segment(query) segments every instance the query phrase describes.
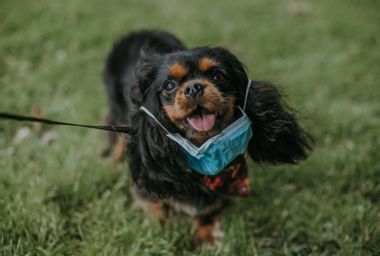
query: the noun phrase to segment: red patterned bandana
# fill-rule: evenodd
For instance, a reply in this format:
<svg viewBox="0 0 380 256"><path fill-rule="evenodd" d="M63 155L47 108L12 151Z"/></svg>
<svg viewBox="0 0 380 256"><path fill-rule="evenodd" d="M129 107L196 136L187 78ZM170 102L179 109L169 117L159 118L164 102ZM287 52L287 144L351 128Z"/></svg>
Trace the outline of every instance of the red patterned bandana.
<svg viewBox="0 0 380 256"><path fill-rule="evenodd" d="M217 175L213 176L206 176L202 179L202 183L209 188L214 191L230 196L237 196L244 197L248 195L250 187L249 184L248 170L246 162L244 156L240 155L235 159Z"/></svg>

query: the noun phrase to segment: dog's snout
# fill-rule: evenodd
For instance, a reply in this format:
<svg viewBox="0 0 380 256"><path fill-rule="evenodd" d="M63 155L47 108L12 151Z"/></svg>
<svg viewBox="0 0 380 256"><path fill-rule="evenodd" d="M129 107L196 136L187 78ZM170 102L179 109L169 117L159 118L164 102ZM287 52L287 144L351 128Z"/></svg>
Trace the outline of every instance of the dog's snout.
<svg viewBox="0 0 380 256"><path fill-rule="evenodd" d="M192 83L186 87L184 91L185 97L190 98L195 98L199 96L203 93L203 86L201 84L197 83Z"/></svg>

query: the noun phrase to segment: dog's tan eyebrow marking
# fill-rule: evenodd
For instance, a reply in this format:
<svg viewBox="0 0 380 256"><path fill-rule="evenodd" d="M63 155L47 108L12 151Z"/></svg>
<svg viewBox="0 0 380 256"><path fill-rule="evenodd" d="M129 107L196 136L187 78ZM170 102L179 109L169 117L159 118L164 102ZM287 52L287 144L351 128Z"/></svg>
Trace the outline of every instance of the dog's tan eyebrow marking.
<svg viewBox="0 0 380 256"><path fill-rule="evenodd" d="M177 79L183 78L183 77L187 75L188 71L188 69L184 66L181 64L176 62L169 67L168 71L168 75Z"/></svg>
<svg viewBox="0 0 380 256"><path fill-rule="evenodd" d="M204 72L212 68L217 66L217 62L207 57L202 57L204 58L199 59L198 64L198 69L202 72Z"/></svg>

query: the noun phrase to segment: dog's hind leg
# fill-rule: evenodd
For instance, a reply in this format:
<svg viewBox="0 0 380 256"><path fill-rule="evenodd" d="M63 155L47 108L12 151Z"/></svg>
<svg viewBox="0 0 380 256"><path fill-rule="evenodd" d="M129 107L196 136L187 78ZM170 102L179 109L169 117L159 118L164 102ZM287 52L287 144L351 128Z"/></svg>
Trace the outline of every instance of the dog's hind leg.
<svg viewBox="0 0 380 256"><path fill-rule="evenodd" d="M101 156L103 157L107 157L111 155L113 153L114 160L117 161L121 161L125 158L126 150L126 144L127 142L125 137L119 134L112 132L108 132L107 137L108 144L107 146L102 152ZM104 120L107 125L114 125L115 123L113 117L112 119L112 114L108 114L105 118ZM127 124L117 124L121 126L122 126Z"/></svg>
<svg viewBox="0 0 380 256"><path fill-rule="evenodd" d="M117 135L116 144L114 150L114 160L117 161L121 161L125 159L126 149L126 138L121 136L122 135Z"/></svg>
<svg viewBox="0 0 380 256"><path fill-rule="evenodd" d="M112 132L108 132L107 135L107 145L105 149L103 150L101 155L102 157L106 157L110 156L113 151L115 146L117 142L117 134ZM106 125L110 125L114 124L113 119L111 114L107 114L104 120L106 124Z"/></svg>
<svg viewBox="0 0 380 256"><path fill-rule="evenodd" d="M132 198L133 197L135 202L139 206L152 218L158 220L161 226L164 226L169 216L169 205L164 202L165 201L159 200L155 200L149 197L149 195L135 186L131 189Z"/></svg>

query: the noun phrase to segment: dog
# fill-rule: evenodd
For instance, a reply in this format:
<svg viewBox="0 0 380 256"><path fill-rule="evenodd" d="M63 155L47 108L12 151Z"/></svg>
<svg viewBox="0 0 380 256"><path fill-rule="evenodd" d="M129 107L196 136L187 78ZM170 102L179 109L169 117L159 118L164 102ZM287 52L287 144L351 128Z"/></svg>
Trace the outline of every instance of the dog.
<svg viewBox="0 0 380 256"><path fill-rule="evenodd" d="M222 212L234 196L247 196L249 192L248 168L244 155L239 155L216 175L205 175L193 170L185 159L180 145L168 138L167 133L178 133L198 148L239 118L241 108L245 105L245 113L251 122L252 134L245 152L254 162L274 164L295 164L307 157L312 148L312 138L299 124L291 109L283 102L280 92L274 85L263 81L249 81L244 65L229 51L221 47L198 47L188 50L181 41L168 32L153 30L132 32L115 43L106 60L104 78L110 109L107 119L109 125L128 125L132 130L125 141L111 134L109 138L109 145L103 155L110 155L113 151L117 161L126 156L133 182L132 194L136 202L163 225L173 210L184 213L192 218L194 227L194 241L198 244L213 244L221 239L220 218ZM142 105L149 110L154 118L141 110Z"/></svg>

